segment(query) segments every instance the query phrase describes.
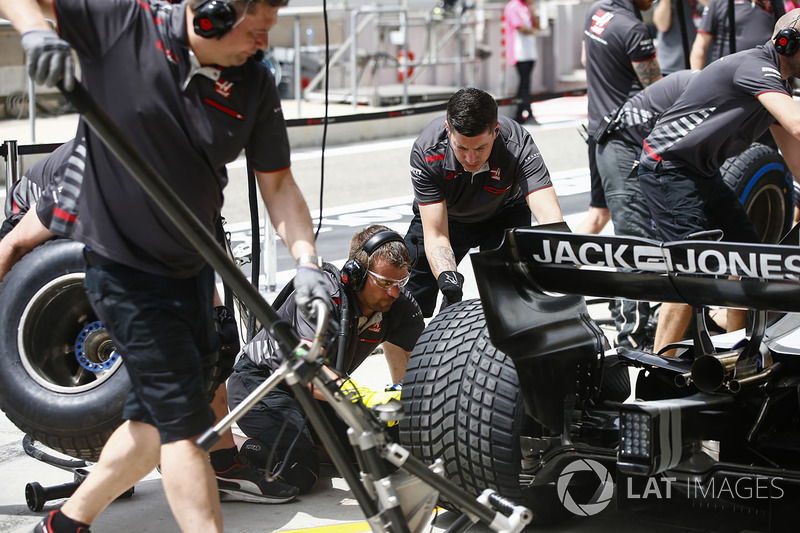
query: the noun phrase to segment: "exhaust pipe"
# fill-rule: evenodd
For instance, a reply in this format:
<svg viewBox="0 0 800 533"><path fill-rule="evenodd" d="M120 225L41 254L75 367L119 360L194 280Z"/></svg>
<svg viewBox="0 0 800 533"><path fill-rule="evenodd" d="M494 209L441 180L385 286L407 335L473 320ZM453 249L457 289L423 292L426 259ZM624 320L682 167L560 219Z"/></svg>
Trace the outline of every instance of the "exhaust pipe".
<svg viewBox="0 0 800 533"><path fill-rule="evenodd" d="M700 390L709 393L716 391L732 380L734 376L736 368L736 363L739 357L739 352L724 352L718 354L704 355L697 358L692 365L690 375L691 382ZM676 380L683 377L683 375L676 377Z"/></svg>
<svg viewBox="0 0 800 533"><path fill-rule="evenodd" d="M743 386L762 382L768 379L771 375L779 370L781 366L782 362L777 362L766 368L762 372L738 379L732 379L728 385L729 390L734 393L738 393L742 388Z"/></svg>
<svg viewBox="0 0 800 533"><path fill-rule="evenodd" d="M680 388L684 388L688 386L692 383L692 372L687 372L685 373L677 374L674 378L674 382L675 386Z"/></svg>

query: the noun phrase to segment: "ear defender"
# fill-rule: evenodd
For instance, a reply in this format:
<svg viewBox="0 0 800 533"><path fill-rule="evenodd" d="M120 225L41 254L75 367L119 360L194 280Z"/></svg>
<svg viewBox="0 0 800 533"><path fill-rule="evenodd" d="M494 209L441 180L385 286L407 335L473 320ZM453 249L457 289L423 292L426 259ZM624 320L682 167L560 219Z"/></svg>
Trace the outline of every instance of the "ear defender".
<svg viewBox="0 0 800 533"><path fill-rule="evenodd" d="M197 5L194 11L194 15L193 24L195 33L200 36L206 38L219 38L231 30L236 22L236 13L232 4L225 0L206 0Z"/></svg>
<svg viewBox="0 0 800 533"><path fill-rule="evenodd" d="M354 258L346 262L341 269L341 279L346 288L356 291L360 291L366 283L368 267L362 264L359 260ZM374 252L383 245L390 242L404 242L403 238L397 233L393 231L383 231L377 233L368 239L358 252L364 251L369 259Z"/></svg>
<svg viewBox="0 0 800 533"><path fill-rule="evenodd" d="M800 33L795 27L800 17L800 16L794 19L791 25L779 31L773 40L775 45L776 51L781 55L790 56L797 52L798 48L800 48Z"/></svg>

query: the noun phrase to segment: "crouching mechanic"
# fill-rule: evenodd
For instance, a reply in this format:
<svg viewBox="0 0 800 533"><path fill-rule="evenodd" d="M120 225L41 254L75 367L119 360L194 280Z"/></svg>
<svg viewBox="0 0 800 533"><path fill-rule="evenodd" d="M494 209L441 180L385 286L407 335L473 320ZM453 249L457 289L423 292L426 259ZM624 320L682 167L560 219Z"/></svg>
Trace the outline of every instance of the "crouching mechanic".
<svg viewBox="0 0 800 533"><path fill-rule="evenodd" d="M359 367L381 342L393 383L398 384L403 377L410 354L424 326L422 314L411 294L403 287L409 279L410 255L400 235L381 225L373 225L356 233L351 240L349 259L342 269L341 276L326 269L326 280L334 306L331 319L341 323L342 313L348 313L350 318L343 349L335 342L327 354L329 359L341 365L337 370L350 373ZM251 458L251 462L265 466L268 451L275 447L274 456L277 462L266 469L272 472L281 467L280 461L287 460L279 479L298 488L301 493L311 489L319 475L318 440L311 427L305 424L303 409L288 390L278 387L268 394L238 421L238 426L249 439L242 446L241 455ZM282 358L266 331L262 330L247 344L228 381L229 406L234 407L268 378L281 363ZM315 325L299 311L293 294L278 308L278 314L295 328L302 339L312 339ZM399 398L399 392L373 392L349 380L341 389L350 390L369 406L386 402L392 397ZM339 420L330 406L323 403L324 409L341 439L346 443L346 425ZM287 459L286 452L294 438L298 437Z"/></svg>
<svg viewBox="0 0 800 533"><path fill-rule="evenodd" d="M465 88L456 92L448 102L446 116L432 121L414 142L410 158L412 183L415 197L413 207L414 214L405 241L415 257L408 288L427 318L432 316L439 289L443 294L442 308L462 300L464 275L456 271L458 264L471 248L492 249L501 244L506 228L531 226L531 212L540 224L562 222L561 210L543 159L529 132L508 117L498 116L497 104L490 94L475 88Z"/></svg>

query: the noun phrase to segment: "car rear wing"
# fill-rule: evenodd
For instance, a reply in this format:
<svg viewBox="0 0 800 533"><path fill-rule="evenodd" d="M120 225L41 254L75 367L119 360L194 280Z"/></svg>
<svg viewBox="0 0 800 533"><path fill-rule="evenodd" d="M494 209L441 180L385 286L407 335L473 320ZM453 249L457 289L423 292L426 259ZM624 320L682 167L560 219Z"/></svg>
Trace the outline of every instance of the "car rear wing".
<svg viewBox="0 0 800 533"><path fill-rule="evenodd" d="M504 242L498 249L471 255L482 299L492 301L491 293L497 291L497 284L512 284L523 292L530 291L689 304L693 306L720 306L790 312L800 312L800 248L796 242L797 230L786 237L795 240L793 245L778 245L696 241L692 240L664 243L647 239L615 236L573 234L533 227L507 230ZM502 301L495 311L502 311Z"/></svg>

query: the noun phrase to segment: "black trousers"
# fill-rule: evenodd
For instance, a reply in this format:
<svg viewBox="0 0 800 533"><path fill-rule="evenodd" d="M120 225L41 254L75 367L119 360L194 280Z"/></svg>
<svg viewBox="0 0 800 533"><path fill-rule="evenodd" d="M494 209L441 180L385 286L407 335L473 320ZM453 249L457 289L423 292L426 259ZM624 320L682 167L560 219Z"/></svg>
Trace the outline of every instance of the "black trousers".
<svg viewBox="0 0 800 533"><path fill-rule="evenodd" d="M484 251L496 248L502 243L506 228L531 226L532 215L526 202L522 201L506 208L489 219L480 222L466 223L448 220L450 242L458 265L471 249L477 247ZM414 213L405 240L414 263L407 287L419 304L425 317L432 317L438 294L438 287L425 254L423 228L417 205L414 204ZM416 236L418 243L414 245L412 236Z"/></svg>
<svg viewBox="0 0 800 533"><path fill-rule="evenodd" d="M530 97L531 75L535 67L535 61L519 61L515 66L518 72L519 80L517 95L522 101L518 106L516 116L517 121L523 120L523 111L527 111L531 117L532 115L530 104Z"/></svg>

